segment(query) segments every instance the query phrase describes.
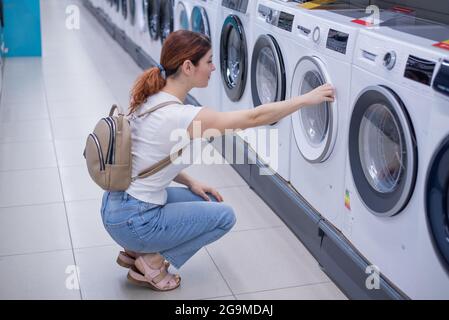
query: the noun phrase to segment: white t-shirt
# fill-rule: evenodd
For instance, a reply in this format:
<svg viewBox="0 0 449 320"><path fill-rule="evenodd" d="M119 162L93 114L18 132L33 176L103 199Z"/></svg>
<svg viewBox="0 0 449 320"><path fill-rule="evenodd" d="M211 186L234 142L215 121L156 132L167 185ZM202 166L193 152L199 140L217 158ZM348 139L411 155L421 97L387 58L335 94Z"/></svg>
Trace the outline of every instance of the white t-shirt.
<svg viewBox="0 0 449 320"><path fill-rule="evenodd" d="M168 105L140 118L135 117L131 117L132 158L132 175L133 177L164 158L180 149L179 145L183 146L188 145L182 155L187 155L191 153L191 141L184 139L171 137L174 131L180 132L179 128L185 132L194 118L202 108L191 105L183 105L179 99L172 95L164 92L160 92L149 97L147 101L136 113L140 114L163 102L172 101L177 101L181 104ZM180 172L191 164L179 163L175 161L157 173L146 178L134 180L126 191L126 192L135 198L145 202L164 205L167 199L167 193L165 189Z"/></svg>

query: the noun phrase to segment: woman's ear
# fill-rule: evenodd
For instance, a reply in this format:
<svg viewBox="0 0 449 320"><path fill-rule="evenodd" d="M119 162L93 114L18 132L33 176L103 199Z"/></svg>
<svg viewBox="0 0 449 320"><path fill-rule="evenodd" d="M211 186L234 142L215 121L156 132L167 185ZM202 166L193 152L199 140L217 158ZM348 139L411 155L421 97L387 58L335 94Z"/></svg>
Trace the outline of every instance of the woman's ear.
<svg viewBox="0 0 449 320"><path fill-rule="evenodd" d="M193 71L193 67L194 67L193 63L189 60L185 60L182 65L182 69L185 74L190 76Z"/></svg>

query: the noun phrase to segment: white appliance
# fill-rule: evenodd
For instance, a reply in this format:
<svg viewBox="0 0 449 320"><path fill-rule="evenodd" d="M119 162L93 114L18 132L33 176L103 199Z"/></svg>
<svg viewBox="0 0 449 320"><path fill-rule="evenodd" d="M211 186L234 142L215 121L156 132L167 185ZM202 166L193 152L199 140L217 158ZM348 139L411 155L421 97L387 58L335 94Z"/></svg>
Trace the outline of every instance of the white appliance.
<svg viewBox="0 0 449 320"><path fill-rule="evenodd" d="M420 217L419 223L421 227L419 235L418 260L420 268L418 272L419 278L412 296L426 298L448 299L449 295L449 244L447 240L449 236L449 118L449 53L445 53L445 59L439 62L439 67L433 82L433 87L436 92L432 101L432 109L427 153L430 157L429 166L426 177L425 193L425 209ZM423 293L420 288L424 288Z"/></svg>
<svg viewBox="0 0 449 320"><path fill-rule="evenodd" d="M219 40L216 36L215 31L218 27L217 18L219 4L219 0L192 0L192 6L193 4L190 20L191 26L191 30L205 34L211 39L213 55L212 61L216 68L216 69L211 75L207 88L193 88L190 93L198 102L201 105L210 107L216 110L220 110L220 96L219 87L220 83L219 70L219 53L214 49Z"/></svg>
<svg viewBox="0 0 449 320"><path fill-rule="evenodd" d="M404 17L386 22L380 29L360 30L355 51L352 73L350 106L351 110L344 190L345 204L341 214L343 234L368 261L378 267L380 273L408 296L414 299L433 298L449 298L449 281L447 264L447 243L441 248L432 248L432 235L446 241L437 230L448 226L429 227L424 203L424 188L431 155L447 133L447 113L442 112L449 105L447 97L434 91L431 85L441 59L448 56L448 51L434 47L435 39L449 35L449 28L442 28L434 33L429 25L420 27L420 20L416 20L416 26L407 26L401 19L408 21L414 17ZM427 215L431 216L436 209L429 205ZM446 262L442 264L440 257L445 255ZM430 114L434 115L430 123Z"/></svg>
<svg viewBox="0 0 449 320"><path fill-rule="evenodd" d="M219 10L217 27L216 28L216 38L219 39L214 46L219 62L217 66L219 87L221 95L221 105L223 111L232 111L252 108L253 104L251 94L251 76L250 72L251 62L251 51L253 43L253 26L256 13L256 0L222 0Z"/></svg>
<svg viewBox="0 0 449 320"><path fill-rule="evenodd" d="M112 22L115 26L117 28L121 30L123 30L124 22L122 14L122 0L113 0L109 12L109 16Z"/></svg>
<svg viewBox="0 0 449 320"><path fill-rule="evenodd" d="M250 82L248 90L251 94L251 107L257 107L262 104L284 100L289 94L289 84L294 67L301 53L302 48L293 44L293 22L296 10L279 3L267 0L259 0L257 4L256 14L254 18L253 33L254 44L250 53L251 65L249 75ZM291 122L290 117L285 117L276 123L256 128L249 128L239 134L257 154L258 158L269 167L260 169L260 175L277 173L286 181L290 181L290 156ZM241 104L240 108L247 107Z"/></svg>
<svg viewBox="0 0 449 320"><path fill-rule="evenodd" d="M351 74L351 66L355 44L358 32L356 27L352 26L340 19L333 19L333 15L324 11L320 13L301 10L296 14L293 26L296 47L303 49L289 51L294 53L300 51L301 55L295 59L289 97L302 95L325 83L331 83L335 89L335 101L331 103L326 102L319 105L304 107L291 115L292 131L290 163L291 163L290 180L292 185L312 207L320 213L322 217L339 229L338 220L341 205L347 144L347 131L349 111L349 102Z"/></svg>
<svg viewBox="0 0 449 320"><path fill-rule="evenodd" d="M192 11L192 2L187 0L175 0L174 5L174 31L183 29L186 30L190 30L191 26L190 19Z"/></svg>

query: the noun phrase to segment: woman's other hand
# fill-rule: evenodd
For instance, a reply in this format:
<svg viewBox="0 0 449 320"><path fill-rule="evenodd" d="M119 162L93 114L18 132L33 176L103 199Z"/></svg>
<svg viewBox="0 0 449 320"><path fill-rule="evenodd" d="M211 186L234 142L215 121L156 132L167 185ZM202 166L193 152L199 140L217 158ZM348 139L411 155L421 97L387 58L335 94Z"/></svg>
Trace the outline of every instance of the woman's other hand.
<svg viewBox="0 0 449 320"><path fill-rule="evenodd" d="M314 89L303 95L302 96L304 100L304 104L309 106L321 104L323 102L333 102L334 100L334 94L335 94L333 86L329 84L324 84Z"/></svg>
<svg viewBox="0 0 449 320"><path fill-rule="evenodd" d="M196 181L195 181L191 183L190 187L189 187L192 192L200 196L207 201L211 201L207 193L211 194L219 201L217 202L222 202L223 198L216 189L215 189L200 182Z"/></svg>

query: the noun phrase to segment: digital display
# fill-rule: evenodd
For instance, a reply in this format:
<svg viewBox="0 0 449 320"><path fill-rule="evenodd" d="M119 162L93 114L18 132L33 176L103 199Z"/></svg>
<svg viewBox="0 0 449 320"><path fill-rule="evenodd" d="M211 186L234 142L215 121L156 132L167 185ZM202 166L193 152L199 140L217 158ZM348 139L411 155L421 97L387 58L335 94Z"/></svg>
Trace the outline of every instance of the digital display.
<svg viewBox="0 0 449 320"><path fill-rule="evenodd" d="M280 28L290 32L292 31L292 27L294 16L291 14L286 13L281 11L279 16L278 25L276 25Z"/></svg>
<svg viewBox="0 0 449 320"><path fill-rule="evenodd" d="M248 0L223 0L222 2L222 6L230 9L238 11L242 13L246 13L248 4Z"/></svg>
<svg viewBox="0 0 449 320"><path fill-rule="evenodd" d="M417 82L430 86L433 74L436 64L435 62L430 61L419 58L415 56L409 55L404 73L404 77Z"/></svg>
<svg viewBox="0 0 449 320"><path fill-rule="evenodd" d="M349 36L349 34L335 30L336 29L329 29L329 31L326 44L326 48L340 53L342 54L346 54L346 50Z"/></svg>

